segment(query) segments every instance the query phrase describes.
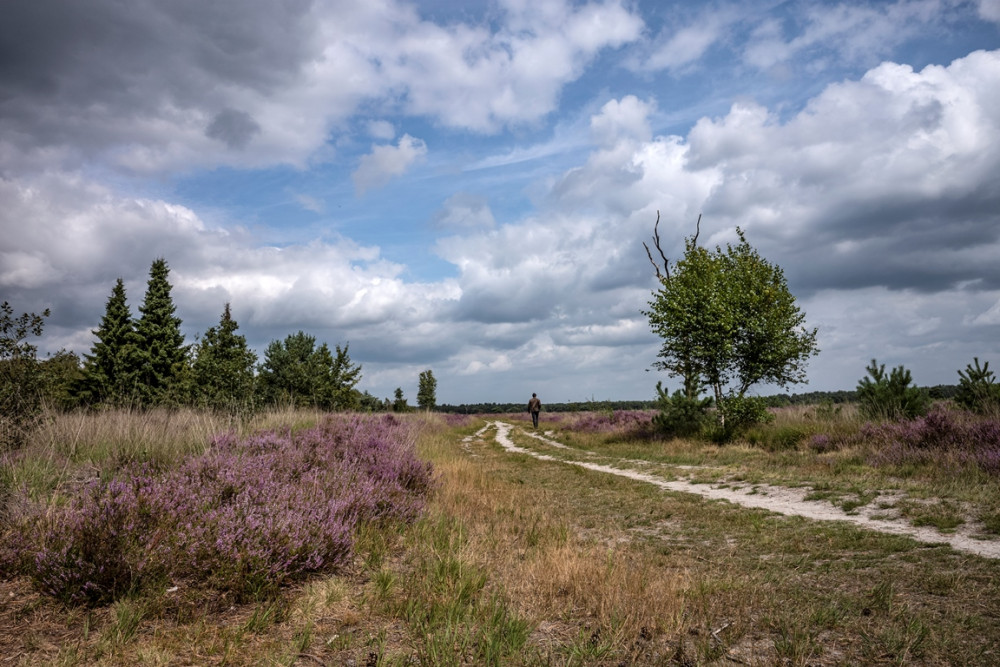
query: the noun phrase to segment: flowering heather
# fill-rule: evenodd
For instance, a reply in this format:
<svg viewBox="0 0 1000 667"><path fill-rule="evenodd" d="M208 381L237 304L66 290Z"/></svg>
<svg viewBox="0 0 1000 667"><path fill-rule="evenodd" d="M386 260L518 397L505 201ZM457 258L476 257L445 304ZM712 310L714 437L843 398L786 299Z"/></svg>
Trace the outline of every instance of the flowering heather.
<svg viewBox="0 0 1000 667"><path fill-rule="evenodd" d="M111 479L94 481L64 507L23 522L20 543L14 546L19 570L31 576L40 590L68 602L100 604L155 583L186 581L206 584L248 598L311 572L336 569L350 556L353 532L358 523L385 520L412 521L421 510L431 483L431 467L415 458L413 428L391 416L333 416L319 426L294 433L271 431L240 439L230 435L217 438L207 453L187 458L177 467L161 471L148 465L128 467Z"/></svg>
<svg viewBox="0 0 1000 667"><path fill-rule="evenodd" d="M575 418L572 423L572 428L583 432L602 433L618 432L623 433L638 433L650 431L653 416L657 411L631 410L584 412L575 414Z"/></svg>
<svg viewBox="0 0 1000 667"><path fill-rule="evenodd" d="M993 418L978 418L964 412L947 409L939 406L923 417L898 422L866 423L847 444L864 444L874 451L869 460L874 465L925 464L943 466L960 466L975 465L991 475L1000 475L1000 420ZM812 446L819 450L817 439L821 436L814 436Z"/></svg>

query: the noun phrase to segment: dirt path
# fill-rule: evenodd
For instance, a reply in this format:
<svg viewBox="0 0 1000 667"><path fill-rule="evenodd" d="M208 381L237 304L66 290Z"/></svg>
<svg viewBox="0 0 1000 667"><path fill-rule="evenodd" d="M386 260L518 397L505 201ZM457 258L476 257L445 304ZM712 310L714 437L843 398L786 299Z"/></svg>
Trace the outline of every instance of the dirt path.
<svg viewBox="0 0 1000 667"><path fill-rule="evenodd" d="M793 515L815 520L848 522L870 530L910 537L921 542L935 544L947 544L957 550L989 558L1000 558L1000 541L987 541L976 539L962 529L952 534L943 534L931 528L913 526L901 520L897 521L870 517L871 509L859 508L858 514L850 514L824 500L804 500L810 489L804 488L790 488L756 484L739 488L716 486L681 480L669 480L631 468L614 467L587 461L567 460L518 446L509 438L514 425L498 421L489 423L475 435L483 439L490 429L496 429L495 441L506 451L528 455L543 461L559 462L603 473L616 475L651 484L666 490L695 494L712 499L722 499L742 506L759 508L787 515ZM531 433L526 433L554 448L580 452L548 438Z"/></svg>

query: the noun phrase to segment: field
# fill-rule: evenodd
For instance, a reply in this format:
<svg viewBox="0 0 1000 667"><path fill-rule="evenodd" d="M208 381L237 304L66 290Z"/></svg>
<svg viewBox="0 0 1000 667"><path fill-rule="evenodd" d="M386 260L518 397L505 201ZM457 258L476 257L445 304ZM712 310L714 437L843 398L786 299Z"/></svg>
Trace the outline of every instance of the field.
<svg viewBox="0 0 1000 667"><path fill-rule="evenodd" d="M863 425L851 414L822 407L780 410L775 421L728 445L650 438L644 415L635 413L545 415L537 433L523 414L482 418L410 414L389 428L433 468L429 486L402 484L379 506L404 508L353 523L349 549L340 561L288 573L278 587L229 585L213 560L204 579L182 569L92 602L56 598L21 571L0 583L0 655L5 664L546 665L798 665L921 664L988 665L1000 663L1000 560L948 545L982 545L987 554L1000 540L1000 488L989 448L969 449L969 438L989 438L988 424L941 412L904 433ZM164 472L219 448L207 444L231 427L201 413L66 415L55 417L18 458L5 467L9 527L29 516L57 514L90 479L112 479L117 471L144 461ZM813 520L675 490L672 485L766 500L792 495L805 506L825 508L843 520ZM305 433L328 418L317 413L270 414L231 433L228 440L249 443L262 428ZM918 532L922 539L860 527L850 521L860 517ZM403 475L397 465L391 479L419 478L415 467Z"/></svg>

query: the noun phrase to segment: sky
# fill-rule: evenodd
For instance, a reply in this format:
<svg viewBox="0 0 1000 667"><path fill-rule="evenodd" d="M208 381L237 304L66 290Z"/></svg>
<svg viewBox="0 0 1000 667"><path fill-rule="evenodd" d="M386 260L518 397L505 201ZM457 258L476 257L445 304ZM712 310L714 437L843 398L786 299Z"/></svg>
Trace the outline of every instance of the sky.
<svg viewBox="0 0 1000 667"><path fill-rule="evenodd" d="M643 247L658 217L663 249L675 260L701 214L700 242L709 246L735 241L737 225L763 257L782 268L821 350L808 364L808 384L789 386L792 392L854 389L870 361L910 368L917 385L953 384L972 358L1000 363L1000 0L797 1L527 0L365 0L33 0L6 2L0 28L0 297L18 313L51 310L38 350L88 352L117 277L124 279L130 308L137 316L153 260L167 259L173 299L188 343L218 322L227 302L250 346L262 355L268 344L301 330L332 346L345 344L364 374L358 388L388 398L398 386L415 403L419 373L432 369L439 403L525 402L533 391L545 402L652 399L658 381L677 389L680 381L652 368L660 345L643 314L658 282Z"/></svg>

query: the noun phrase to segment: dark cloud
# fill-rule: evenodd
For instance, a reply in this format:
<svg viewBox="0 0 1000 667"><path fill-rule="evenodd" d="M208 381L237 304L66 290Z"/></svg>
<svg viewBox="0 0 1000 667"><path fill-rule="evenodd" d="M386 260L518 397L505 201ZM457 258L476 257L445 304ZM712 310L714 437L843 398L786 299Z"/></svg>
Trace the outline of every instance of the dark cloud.
<svg viewBox="0 0 1000 667"><path fill-rule="evenodd" d="M232 149L243 149L255 135L260 133L260 126L247 112L230 109L225 109L217 114L206 129L206 136L220 141Z"/></svg>

